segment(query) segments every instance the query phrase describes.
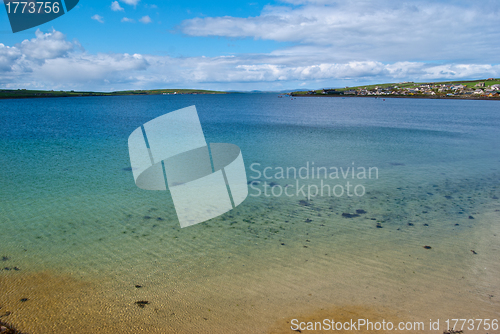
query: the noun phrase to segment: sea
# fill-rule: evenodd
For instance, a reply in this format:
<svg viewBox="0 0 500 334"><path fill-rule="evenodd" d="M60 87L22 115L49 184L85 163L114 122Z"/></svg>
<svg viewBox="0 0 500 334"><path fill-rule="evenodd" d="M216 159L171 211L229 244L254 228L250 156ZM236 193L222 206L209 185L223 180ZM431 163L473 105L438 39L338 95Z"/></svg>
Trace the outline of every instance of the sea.
<svg viewBox="0 0 500 334"><path fill-rule="evenodd" d="M496 101L355 97L293 97L274 94L232 94L81 97L0 100L0 321L26 333L294 333L307 330L308 323L316 324L315 333L332 332L325 324L368 323L353 331L371 333L441 333L453 327L466 333L495 333L500 317L500 104ZM160 115L195 105L207 143L231 143L240 147L249 186L247 198L234 209L208 221L181 229L170 192L142 190L135 185L128 150L128 136L137 128ZM354 332L342 326L337 332Z"/></svg>

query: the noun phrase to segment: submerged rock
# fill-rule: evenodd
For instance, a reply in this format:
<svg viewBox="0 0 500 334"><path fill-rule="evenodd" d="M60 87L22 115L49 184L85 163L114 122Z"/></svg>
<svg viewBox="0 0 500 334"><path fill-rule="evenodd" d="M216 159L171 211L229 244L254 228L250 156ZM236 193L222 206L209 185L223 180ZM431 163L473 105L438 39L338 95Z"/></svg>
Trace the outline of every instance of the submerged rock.
<svg viewBox="0 0 500 334"><path fill-rule="evenodd" d="M0 321L0 333L3 334L23 334L23 332L19 331L14 328L9 324ZM0 315L0 317L3 316L7 316L11 314L10 312L5 313L7 314Z"/></svg>
<svg viewBox="0 0 500 334"><path fill-rule="evenodd" d="M136 303L138 307L142 308L146 307L144 306L149 304L149 302L148 301L142 300L140 301L135 302L135 305Z"/></svg>
<svg viewBox="0 0 500 334"><path fill-rule="evenodd" d="M353 218L358 217L361 215L357 214L343 213L342 212L342 217L347 218Z"/></svg>
<svg viewBox="0 0 500 334"><path fill-rule="evenodd" d="M457 330L455 331L454 329L450 329L448 330L443 332L443 334L463 334L463 331L461 330Z"/></svg>

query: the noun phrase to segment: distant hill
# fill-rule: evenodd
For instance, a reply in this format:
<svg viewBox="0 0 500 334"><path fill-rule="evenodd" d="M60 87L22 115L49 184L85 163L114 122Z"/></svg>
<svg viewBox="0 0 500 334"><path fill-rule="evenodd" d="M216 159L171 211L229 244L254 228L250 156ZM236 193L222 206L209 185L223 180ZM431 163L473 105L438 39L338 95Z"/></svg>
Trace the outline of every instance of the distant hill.
<svg viewBox="0 0 500 334"><path fill-rule="evenodd" d="M288 92L293 96L362 96L413 97L436 98L451 98L474 99L500 99L500 79L492 78L487 79L459 81L421 82L417 83L413 82L409 82L389 83L339 88L327 88L318 90L300 91Z"/></svg>
<svg viewBox="0 0 500 334"><path fill-rule="evenodd" d="M110 92L75 91L62 91L64 90L56 91L52 90L48 91L44 90L28 90L24 89L10 90L0 90L0 99L17 98L32 98L55 97L65 97L88 96L111 96L134 95L166 95L199 94L228 94L227 92L206 90L188 89L165 89L143 90L133 90Z"/></svg>
<svg viewBox="0 0 500 334"><path fill-rule="evenodd" d="M298 96L301 93L305 95L309 92L313 91L319 94L325 89L330 89L341 92L351 90L360 90L362 89L369 90L377 88L383 88L392 87L396 86L400 88L407 88L418 87L424 85L444 85L448 84L453 85L463 85L468 88L475 88L476 85L483 82L485 83L485 87L489 87L495 84L500 84L500 78L488 78L490 79L471 80L445 81L423 82L411 82L387 83L367 85L363 85L350 87L334 88L326 88L315 90L299 90L287 91L290 93L299 93Z"/></svg>

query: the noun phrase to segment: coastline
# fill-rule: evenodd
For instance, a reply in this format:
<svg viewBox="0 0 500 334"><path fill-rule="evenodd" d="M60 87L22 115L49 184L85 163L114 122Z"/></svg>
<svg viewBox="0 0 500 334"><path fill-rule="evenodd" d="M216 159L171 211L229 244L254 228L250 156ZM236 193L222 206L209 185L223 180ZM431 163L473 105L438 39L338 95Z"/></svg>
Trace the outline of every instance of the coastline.
<svg viewBox="0 0 500 334"><path fill-rule="evenodd" d="M387 99L396 98L419 99L442 100L477 100L500 101L500 97L473 97L451 96L414 96L396 95L392 96L354 95L287 95L295 98L298 97L313 97L346 98L364 98ZM97 94L77 95L60 95L38 96L10 96L8 97L0 96L0 100L25 99L61 98L66 97L93 97L116 96L141 96L162 95L164 94L131 94L95 93ZM235 94L234 92L222 92L218 93L191 93L169 94L167 95L200 95L223 94ZM238 92L237 94L245 94L245 92ZM265 94L276 94L274 93L262 93Z"/></svg>
<svg viewBox="0 0 500 334"><path fill-rule="evenodd" d="M40 98L63 97L83 97L116 96L132 96L165 95L203 95L226 94L232 94L229 92L186 89L163 89L161 90L150 90L128 91L104 92L89 92L67 91L42 91L20 90L0 90L0 100L5 99L25 99Z"/></svg>
<svg viewBox="0 0 500 334"><path fill-rule="evenodd" d="M44 98L49 97L77 97L100 96L126 96L149 95L176 95L239 94L253 94L257 92L263 94L277 94L281 96L302 97L353 97L398 98L443 99L482 100L500 100L499 88L500 84L500 79L488 78L489 79L423 83L407 82L360 86L335 89L328 89L305 91L296 90L291 92L281 91L221 91L197 89L161 89L139 90L129 90L106 92L80 91L68 91L13 89L0 90L0 99Z"/></svg>
<svg viewBox="0 0 500 334"><path fill-rule="evenodd" d="M488 99L500 99L500 79L488 78L489 79L459 81L437 82L422 82L418 83L410 81L395 83L386 83L382 84L340 88L325 88L318 90L299 90L288 93L287 95L294 96L341 96L364 97L378 97L383 98L387 97L406 98L444 98L473 100Z"/></svg>
<svg viewBox="0 0 500 334"><path fill-rule="evenodd" d="M473 97L451 96L408 96L403 95L385 96L361 95L289 95L295 97L319 97L342 98L365 98L386 99L397 98L420 99L443 100L487 100L492 101L490 100L500 101L500 97Z"/></svg>

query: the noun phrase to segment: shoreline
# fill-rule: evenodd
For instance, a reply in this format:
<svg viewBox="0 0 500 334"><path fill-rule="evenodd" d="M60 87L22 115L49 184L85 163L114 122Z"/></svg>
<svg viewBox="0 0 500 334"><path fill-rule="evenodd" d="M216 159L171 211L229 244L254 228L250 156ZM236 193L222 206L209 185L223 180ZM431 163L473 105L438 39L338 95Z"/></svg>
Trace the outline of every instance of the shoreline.
<svg viewBox="0 0 500 334"><path fill-rule="evenodd" d="M104 92L93 92L61 91L13 90L0 90L0 100L7 99L23 99L40 98L63 97L91 97L114 96L129 96L152 95L208 95L231 94L231 92L185 89L161 89L159 90L150 90L128 91Z"/></svg>
<svg viewBox="0 0 500 334"><path fill-rule="evenodd" d="M0 100L6 100L29 99L33 99L56 98L65 98L70 97L68 98L79 97L100 97L123 96L146 96L163 95L161 94L108 94L104 95L80 95L82 96L74 95L70 95L56 96L58 95L50 96L31 96L9 97L1 97L0 95ZM212 95L227 94L225 93L200 93L196 94L187 93L183 94L176 94L177 95ZM174 95L174 94L170 94L170 95Z"/></svg>
<svg viewBox="0 0 500 334"><path fill-rule="evenodd" d="M384 99L397 98L420 99L445 100L477 100L500 101L500 97L469 97L453 96L455 97L447 96L441 96L437 97L427 96L406 96L402 95L388 96L359 95L330 95L324 94L326 95L288 95L295 98L298 97L319 97L342 98L367 98Z"/></svg>
<svg viewBox="0 0 500 334"><path fill-rule="evenodd" d="M424 237L410 242L403 236L391 247L386 247L393 238L389 230L382 240L377 241L366 235L365 244L372 244L369 249L359 250L356 245L349 246L346 240L339 240L339 247L332 247L312 237L306 247L287 241L284 247L277 249L255 249L251 256L229 252L235 262L219 265L211 270L198 267L198 274L186 276L182 273L143 275L116 280L118 272L106 272L85 277L72 269L52 271L34 270L11 272L0 276L0 283L7 291L1 302L1 314L8 313L2 320L7 323L11 333L89 333L100 332L127 333L136 332L155 333L230 332L291 333L290 325L293 318L300 321L345 320L363 318L372 321L421 321L432 318L437 319L492 317L499 304L492 295L498 285L498 266L491 263L498 254L495 249L498 227L487 223L498 219L497 204L488 202L486 211L476 215L475 221L481 224L473 231L464 231L441 238ZM460 258L461 267L445 261ZM187 284L177 284L188 277L193 280ZM423 244L432 245L432 249L424 249ZM478 256L468 250L476 249Z"/></svg>
<svg viewBox="0 0 500 334"><path fill-rule="evenodd" d="M181 278L163 276L132 279L116 282L108 272L102 277L83 277L77 273L40 271L28 272L12 272L7 275L0 275L0 282L10 288L1 305L3 313L10 311L7 317L11 334L75 332L76 328L86 333L98 332L105 329L118 333L140 332L157 333L173 332L188 333L204 328L202 332L221 332L248 333L250 328L260 333L289 333L292 319L303 321L318 321L334 317L335 321L362 318L374 321L421 321L425 319L444 319L492 316L498 301L487 296L498 286L498 265L483 273L482 268L489 267L496 256L495 248L498 226L489 223L498 219L498 203L490 202L476 209L484 219L473 220L480 223L477 229L428 240L433 250L424 249L419 241L407 243L404 249L397 246L389 247L381 240L372 244L371 250L360 250L341 241L338 253L324 243L311 243L307 249L287 241L287 247L294 247L293 251L284 253L282 248L276 253L269 249L262 249L251 256L231 254L237 261L219 275L220 269L211 272L203 269L204 274L193 278L192 284L175 284L175 280ZM464 258L463 269L447 264L446 256L435 270L427 265L443 252ZM271 258L275 260L265 266L255 259ZM391 275L374 269L381 266L389 270ZM478 256L469 252L470 248L477 250ZM334 257L322 256L327 250ZM391 233L385 236L393 240ZM256 325L252 319L260 319ZM307 261L314 258L320 261ZM67 323L68 318L74 321Z"/></svg>
<svg viewBox="0 0 500 334"><path fill-rule="evenodd" d="M481 97L441 96L437 97L427 96L406 96L402 95L396 96L378 96L368 95L364 96L352 95L280 95L283 96L289 96L293 98L301 97L318 98L322 98L326 97L331 98L364 98L387 99L395 98L410 99L420 99L443 100L477 100L496 101L500 101L500 97ZM12 96L6 97L0 96L0 100L29 99L58 98L71 97L69 98L78 97L99 97L122 96L141 96L164 95L162 94L112 94L102 93L104 94L80 95L63 95L41 96L20 96L16 97ZM191 93L169 94L165 95L215 95L234 94L236 93L221 92L219 93ZM237 94L248 94L243 92ZM272 93L262 93L265 94L274 94ZM254 93L247 93L249 94L256 94Z"/></svg>

